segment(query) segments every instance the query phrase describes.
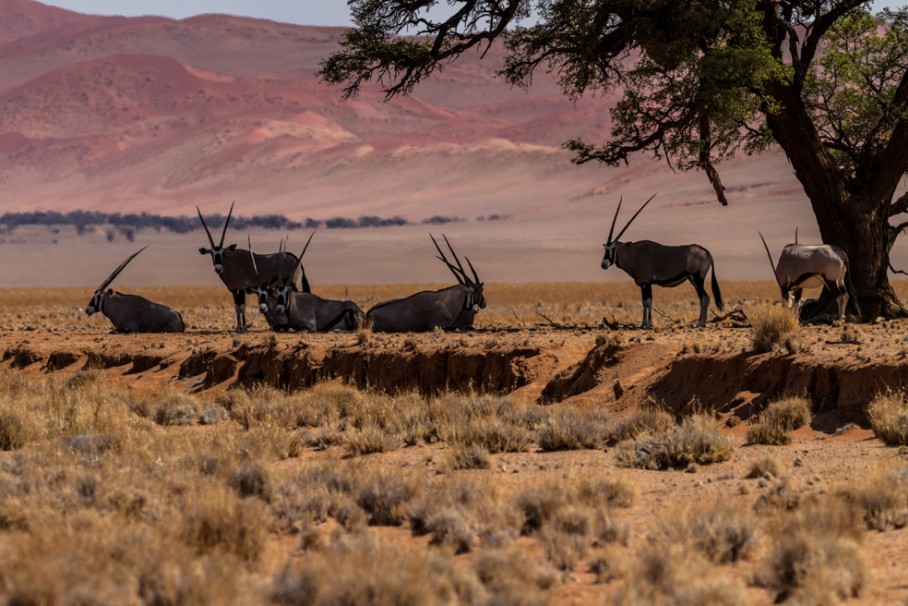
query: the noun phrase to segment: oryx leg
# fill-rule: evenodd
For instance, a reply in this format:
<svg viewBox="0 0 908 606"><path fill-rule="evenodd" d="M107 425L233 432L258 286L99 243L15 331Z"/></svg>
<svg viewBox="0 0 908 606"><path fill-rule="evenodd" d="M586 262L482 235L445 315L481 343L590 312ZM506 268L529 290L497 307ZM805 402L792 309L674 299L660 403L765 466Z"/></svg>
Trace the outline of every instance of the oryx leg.
<svg viewBox="0 0 908 606"><path fill-rule="evenodd" d="M244 290L235 290L233 293L235 309L237 321L236 332L246 332L247 327L246 324L246 313L245 304L246 294Z"/></svg>
<svg viewBox="0 0 908 606"><path fill-rule="evenodd" d="M704 327L706 323L708 310L710 299L704 286L705 282L704 276L696 275L692 275L690 279L695 288L700 301L700 315L697 327Z"/></svg>
<svg viewBox="0 0 908 606"><path fill-rule="evenodd" d="M645 284L641 286L643 311L643 319L640 328L649 329L653 328L652 319L652 284Z"/></svg>
<svg viewBox="0 0 908 606"><path fill-rule="evenodd" d="M824 280L824 285L835 298L838 309L839 322L844 322L845 318L845 312L849 296L845 287L835 282Z"/></svg>

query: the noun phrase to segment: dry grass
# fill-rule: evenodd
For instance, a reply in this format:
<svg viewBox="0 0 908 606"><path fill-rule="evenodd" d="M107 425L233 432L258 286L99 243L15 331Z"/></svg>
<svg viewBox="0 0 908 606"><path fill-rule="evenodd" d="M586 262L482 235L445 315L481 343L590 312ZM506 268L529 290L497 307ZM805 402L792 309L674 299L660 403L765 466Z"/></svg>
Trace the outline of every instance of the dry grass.
<svg viewBox="0 0 908 606"><path fill-rule="evenodd" d="M784 306L765 303L759 305L748 311L753 330L752 341L754 349L759 352L768 352L783 348L793 352L798 349L796 344L800 330L799 323L794 311Z"/></svg>
<svg viewBox="0 0 908 606"><path fill-rule="evenodd" d="M718 424L711 415L697 414L684 419L680 426L652 434L644 434L636 441L629 440L619 444L616 454L616 461L619 466L655 470L686 467L692 464L709 464L728 460L735 448L734 443L728 438L720 434Z"/></svg>
<svg viewBox="0 0 908 606"><path fill-rule="evenodd" d="M784 445L790 443L791 439L787 432L809 424L813 418L810 409L810 403L806 398L796 397L791 397L770 403L757 420L748 430L746 440L748 444L777 445Z"/></svg>
<svg viewBox="0 0 908 606"><path fill-rule="evenodd" d="M876 396L870 404L867 413L874 433L886 446L901 446L908 445L908 399L904 391L887 391Z"/></svg>

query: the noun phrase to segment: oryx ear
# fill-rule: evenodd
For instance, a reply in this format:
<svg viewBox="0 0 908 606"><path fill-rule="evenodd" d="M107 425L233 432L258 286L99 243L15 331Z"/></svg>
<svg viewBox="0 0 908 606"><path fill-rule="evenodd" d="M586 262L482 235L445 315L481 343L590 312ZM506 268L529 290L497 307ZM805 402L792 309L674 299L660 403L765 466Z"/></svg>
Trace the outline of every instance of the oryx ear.
<svg viewBox="0 0 908 606"><path fill-rule="evenodd" d="M235 250L237 246L236 244L232 244L226 248L229 250Z"/></svg>
<svg viewBox="0 0 908 606"><path fill-rule="evenodd" d="M212 250L201 247L198 249L200 254L203 255L210 254Z"/></svg>

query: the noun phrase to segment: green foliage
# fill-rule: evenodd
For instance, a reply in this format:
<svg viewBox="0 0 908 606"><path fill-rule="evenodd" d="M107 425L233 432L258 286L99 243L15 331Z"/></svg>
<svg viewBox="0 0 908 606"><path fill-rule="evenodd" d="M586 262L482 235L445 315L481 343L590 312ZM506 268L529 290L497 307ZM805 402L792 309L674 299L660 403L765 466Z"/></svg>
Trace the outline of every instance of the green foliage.
<svg viewBox="0 0 908 606"><path fill-rule="evenodd" d="M827 34L828 43L818 60L818 67L807 74L805 82L805 98L817 129L827 148L846 173L853 177L870 155L883 151L889 140L894 123L901 118L893 104L899 84L904 77L908 63L908 8L895 12L887 10L875 16L865 12L853 12L836 21Z"/></svg>

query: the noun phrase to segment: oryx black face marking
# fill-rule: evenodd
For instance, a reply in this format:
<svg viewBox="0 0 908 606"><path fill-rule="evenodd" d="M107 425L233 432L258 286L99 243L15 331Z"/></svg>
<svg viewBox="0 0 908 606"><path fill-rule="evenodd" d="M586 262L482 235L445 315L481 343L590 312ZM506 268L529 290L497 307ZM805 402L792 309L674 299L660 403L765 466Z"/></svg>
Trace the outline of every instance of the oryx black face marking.
<svg viewBox="0 0 908 606"><path fill-rule="evenodd" d="M291 253L283 251L278 253L251 255L250 251L237 248L236 244L225 245L224 241L234 207L232 203L223 227L219 242L215 242L201 212L197 207L198 216L206 234L210 247L199 248L199 252L204 255L210 255L215 271L233 296L237 322L236 332L244 332L247 328L245 310L246 295L260 285L260 280L268 281L279 278L295 284L300 276L299 259ZM257 270L253 268L253 258L257 265Z"/></svg>
<svg viewBox="0 0 908 606"><path fill-rule="evenodd" d="M600 266L606 270L614 265L625 271L641 289L643 312L642 328L652 328L652 284L671 288L689 280L694 286L700 301L699 327L705 326L710 299L704 287L707 275L712 269L712 289L716 304L720 311L724 307L711 255L704 247L694 244L679 246L666 246L652 241L620 242L621 237L644 208L654 199L653 195L639 208L615 237L614 230L623 199L619 201L604 248L604 255Z"/></svg>

